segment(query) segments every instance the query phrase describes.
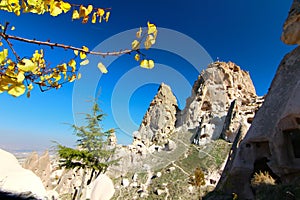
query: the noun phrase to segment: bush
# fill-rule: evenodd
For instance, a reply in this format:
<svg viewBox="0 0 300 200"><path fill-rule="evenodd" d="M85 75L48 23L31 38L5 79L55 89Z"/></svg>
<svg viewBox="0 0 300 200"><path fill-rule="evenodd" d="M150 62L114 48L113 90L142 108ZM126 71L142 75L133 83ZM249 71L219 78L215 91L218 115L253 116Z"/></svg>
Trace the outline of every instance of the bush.
<svg viewBox="0 0 300 200"><path fill-rule="evenodd" d="M275 185L275 180L273 178L267 171L263 172L260 171L259 173L256 172L251 180L251 186L255 188L256 187L263 185Z"/></svg>

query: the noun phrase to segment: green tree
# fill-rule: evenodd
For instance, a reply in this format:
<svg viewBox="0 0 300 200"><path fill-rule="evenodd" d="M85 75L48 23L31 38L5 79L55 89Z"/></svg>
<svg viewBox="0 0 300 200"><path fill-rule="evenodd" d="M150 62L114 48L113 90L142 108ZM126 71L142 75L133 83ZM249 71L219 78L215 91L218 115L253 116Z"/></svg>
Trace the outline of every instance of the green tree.
<svg viewBox="0 0 300 200"><path fill-rule="evenodd" d="M104 115L99 106L95 100L93 105L91 114L86 114L86 126L80 126L72 125L75 135L79 138L77 141L78 145L76 149L68 147L58 144L58 153L60 160L60 166L69 169L82 169L83 173L81 183L79 189L75 188L73 199L77 196L77 199L80 199L82 191L85 185L87 185L95 178L101 173L105 172L109 166L117 164L118 160L113 160L112 158L113 154L114 156L115 148L108 145L108 138L110 134L114 133L115 129L110 129L104 132L102 126L98 123L103 120ZM86 176L87 172L91 174L89 179L90 180L86 181Z"/></svg>

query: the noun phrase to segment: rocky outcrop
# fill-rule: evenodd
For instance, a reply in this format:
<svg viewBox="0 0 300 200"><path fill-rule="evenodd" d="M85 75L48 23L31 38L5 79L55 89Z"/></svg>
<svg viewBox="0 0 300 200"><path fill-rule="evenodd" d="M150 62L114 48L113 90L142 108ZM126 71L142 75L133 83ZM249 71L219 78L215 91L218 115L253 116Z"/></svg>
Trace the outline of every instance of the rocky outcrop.
<svg viewBox="0 0 300 200"><path fill-rule="evenodd" d="M47 190L52 189L52 187L50 179L51 173L52 173L50 156L48 151L45 151L43 155L39 157L39 156L37 152L33 152L25 161L23 164L23 167L32 171L39 177L40 177L42 181L44 186Z"/></svg>
<svg viewBox="0 0 300 200"><path fill-rule="evenodd" d="M39 177L35 175L32 171L22 168L15 156L5 151L0 149L0 190L4 192L10 192L16 194L31 194L35 197L39 199L44 199L48 196L42 182Z"/></svg>
<svg viewBox="0 0 300 200"><path fill-rule="evenodd" d="M208 142L212 139L217 139L221 136L229 141L233 141L240 126L242 126L244 134L247 131L251 123L255 113L263 101L263 98L257 96L252 81L248 72L241 70L239 66L231 62L216 62L209 65L199 76L193 87L191 96L187 100L185 109L177 116L177 122L176 126L180 129L187 130L194 130L194 135L191 139L192 142L196 144L204 144Z"/></svg>
<svg viewBox="0 0 300 200"><path fill-rule="evenodd" d="M282 41L287 44L291 45L296 44L300 44L300 3L298 0L294 0L287 19L286 20L283 27L283 32L281 38Z"/></svg>
<svg viewBox="0 0 300 200"><path fill-rule="evenodd" d="M175 128L176 116L177 108L178 106L176 98L172 92L170 87L163 83L160 86L156 95L150 104L149 108L144 117L138 131L134 135L134 139L140 141L148 147L153 144L160 144L160 145L168 143L168 139L170 135L174 132Z"/></svg>
<svg viewBox="0 0 300 200"><path fill-rule="evenodd" d="M274 179L283 183L290 183L300 175L300 116L300 83L299 79L300 75L300 46L284 57L277 71L269 92L266 97L265 101L255 117L251 126L247 134L241 143L236 153L236 157L233 161L231 169L227 173L226 181L218 188L228 193L236 192L239 197L253 199L254 197L250 185L251 176L254 172L267 171L272 175ZM225 183L230 182L230 184Z"/></svg>
<svg viewBox="0 0 300 200"><path fill-rule="evenodd" d="M227 161L229 166L225 177L218 185L217 189L227 193L237 193L239 198L246 199L255 199L250 183L252 177L255 172L266 171L278 182L291 184L299 178L300 174L300 78L300 47L298 47L283 58L278 68L267 95L263 104L257 113L249 130L237 149L233 153L232 160ZM284 31L281 39L288 44L299 44L300 35L299 14L299 1L294 1L286 23L284 25Z"/></svg>

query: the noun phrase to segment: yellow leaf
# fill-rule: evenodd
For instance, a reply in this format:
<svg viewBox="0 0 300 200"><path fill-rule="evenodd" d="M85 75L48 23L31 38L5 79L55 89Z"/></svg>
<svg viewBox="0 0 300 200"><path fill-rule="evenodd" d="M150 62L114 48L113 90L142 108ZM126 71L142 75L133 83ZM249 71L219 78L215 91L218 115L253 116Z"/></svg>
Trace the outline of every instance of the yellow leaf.
<svg viewBox="0 0 300 200"><path fill-rule="evenodd" d="M148 35L145 42L144 43L145 48L147 49L151 48L152 45L155 44L155 40L153 36L154 35Z"/></svg>
<svg viewBox="0 0 300 200"><path fill-rule="evenodd" d="M39 53L38 50L35 50L35 54L34 52L32 59L34 59L32 60L36 62L39 61L42 56L43 55Z"/></svg>
<svg viewBox="0 0 300 200"><path fill-rule="evenodd" d="M89 51L89 49L85 46L82 47L82 49L86 52L80 52L80 57L81 59L85 59L86 57L86 53L84 53Z"/></svg>
<svg viewBox="0 0 300 200"><path fill-rule="evenodd" d="M0 64L4 62L6 59L8 55L8 49L4 49L4 50L0 52Z"/></svg>
<svg viewBox="0 0 300 200"><path fill-rule="evenodd" d="M134 40L131 45L132 46L132 50L136 50L140 48L140 42L138 40Z"/></svg>
<svg viewBox="0 0 300 200"><path fill-rule="evenodd" d="M87 59L83 60L80 64L82 66L89 64L89 60Z"/></svg>
<svg viewBox="0 0 300 200"><path fill-rule="evenodd" d="M88 47L84 46L82 46L82 49L87 52L89 51Z"/></svg>
<svg viewBox="0 0 300 200"><path fill-rule="evenodd" d="M97 11L97 13L100 18L104 16L105 11L103 9L99 8Z"/></svg>
<svg viewBox="0 0 300 200"><path fill-rule="evenodd" d="M86 9L82 4L79 9L79 19L81 17L85 17L86 15L85 16L86 10Z"/></svg>
<svg viewBox="0 0 300 200"><path fill-rule="evenodd" d="M142 68L151 69L154 67L154 63L153 60L142 60L140 64L140 65Z"/></svg>
<svg viewBox="0 0 300 200"><path fill-rule="evenodd" d="M64 12L65 13L69 11L71 9L71 5L69 3L61 1L61 7Z"/></svg>
<svg viewBox="0 0 300 200"><path fill-rule="evenodd" d="M66 63L64 63L62 64L58 66L57 66L60 71L62 72L66 72L67 71L67 67ZM76 62L75 65L76 67ZM71 61L70 60L70 62L71 62Z"/></svg>
<svg viewBox="0 0 300 200"><path fill-rule="evenodd" d="M157 30L155 25L150 23L150 22L147 23L148 27L148 35L151 34L152 34L157 31Z"/></svg>
<svg viewBox="0 0 300 200"><path fill-rule="evenodd" d="M87 15L89 15L93 10L93 5L88 5L87 10Z"/></svg>
<svg viewBox="0 0 300 200"><path fill-rule="evenodd" d="M74 10L72 16L72 20L75 19L79 19L80 18L79 14L77 10Z"/></svg>
<svg viewBox="0 0 300 200"><path fill-rule="evenodd" d="M138 38L141 38L142 33L142 29L141 26L139 30L136 34L137 39Z"/></svg>
<svg viewBox="0 0 300 200"><path fill-rule="evenodd" d="M50 11L50 15L53 16L57 16L62 13L62 9L60 7L60 2L54 2L51 4Z"/></svg>
<svg viewBox="0 0 300 200"><path fill-rule="evenodd" d="M96 18L97 13L95 12L94 11L92 18L92 23L96 23L96 22L97 16Z"/></svg>
<svg viewBox="0 0 300 200"><path fill-rule="evenodd" d="M9 93L7 94L13 95L11 96L17 97L25 93L26 87L22 84L13 84L11 85L10 85L7 92Z"/></svg>
<svg viewBox="0 0 300 200"><path fill-rule="evenodd" d="M103 64L104 63L99 62L98 65L99 70L103 73L104 73L104 74L108 72L106 68Z"/></svg>
<svg viewBox="0 0 300 200"><path fill-rule="evenodd" d="M83 18L87 16L92 12L93 8L93 6L92 5L88 5L88 7L87 8L82 5L81 4L79 11L79 17L83 17Z"/></svg>
<svg viewBox="0 0 300 200"><path fill-rule="evenodd" d="M140 59L140 55L138 54L136 54L134 58L135 58L136 61L139 61Z"/></svg>
<svg viewBox="0 0 300 200"><path fill-rule="evenodd" d="M85 24L88 22L89 16L88 15L84 17L83 16L82 23Z"/></svg>
<svg viewBox="0 0 300 200"><path fill-rule="evenodd" d="M78 50L74 50L74 53L77 57L78 55Z"/></svg>
<svg viewBox="0 0 300 200"><path fill-rule="evenodd" d="M29 59L24 58L24 59L21 60L17 65L17 67L21 70L25 72L31 72L29 71L33 72L37 66Z"/></svg>
<svg viewBox="0 0 300 200"><path fill-rule="evenodd" d="M13 25L11 28L12 31L16 29L15 28Z"/></svg>
<svg viewBox="0 0 300 200"><path fill-rule="evenodd" d="M105 11L103 9L99 8L97 11L97 13L99 17L99 21L101 24L102 20L102 19L104 15Z"/></svg>
<svg viewBox="0 0 300 200"><path fill-rule="evenodd" d="M57 73L56 73L51 77L55 79L55 82L59 81L61 79L61 75Z"/></svg>
<svg viewBox="0 0 300 200"><path fill-rule="evenodd" d="M106 12L105 21L108 22L110 16L110 12Z"/></svg>
<svg viewBox="0 0 300 200"><path fill-rule="evenodd" d="M70 82L74 82L72 81L76 80L76 75L74 73L72 76L68 78L69 83Z"/></svg>
<svg viewBox="0 0 300 200"><path fill-rule="evenodd" d="M80 57L81 59L85 59L86 58L86 54L84 52L80 52Z"/></svg>
<svg viewBox="0 0 300 200"><path fill-rule="evenodd" d="M71 59L68 63L68 65L72 68L72 72L75 72L76 70L76 61L73 59Z"/></svg>
<svg viewBox="0 0 300 200"><path fill-rule="evenodd" d="M81 79L81 73L79 73L78 72L77 77L78 80Z"/></svg>
<svg viewBox="0 0 300 200"><path fill-rule="evenodd" d="M25 78L24 73L25 72L20 71L17 76L16 79L17 77L17 82L20 83L22 83Z"/></svg>
<svg viewBox="0 0 300 200"><path fill-rule="evenodd" d="M3 44L0 40L0 46L3 46Z"/></svg>
<svg viewBox="0 0 300 200"><path fill-rule="evenodd" d="M28 90L32 90L33 88L33 87L32 83L31 83L27 86Z"/></svg>

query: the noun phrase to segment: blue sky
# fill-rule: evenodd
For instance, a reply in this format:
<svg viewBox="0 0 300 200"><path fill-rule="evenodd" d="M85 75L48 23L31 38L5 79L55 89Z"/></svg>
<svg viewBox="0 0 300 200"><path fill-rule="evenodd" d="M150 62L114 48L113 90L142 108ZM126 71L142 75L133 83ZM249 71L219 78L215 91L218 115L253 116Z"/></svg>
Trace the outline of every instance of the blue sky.
<svg viewBox="0 0 300 200"><path fill-rule="evenodd" d="M97 7L112 7L111 17L108 23L84 25L77 21L72 22L70 13L55 18L47 15L40 16L31 14L22 14L19 18L13 14L0 11L0 23L4 24L6 20L16 27L14 34L24 37L42 40L52 39L50 41L80 46L85 45L92 49L103 46L103 41L112 41L111 45L106 46L103 50L116 50L128 48L133 38L121 35L122 40L113 39L115 35L146 25L148 21L155 23L162 31L166 29L175 31L171 34L182 34L201 45L210 56L212 60L231 61L235 62L244 70L249 71L259 96L266 94L276 70L283 56L295 47L282 44L280 40L282 26L290 8L291 1L267 0L263 1L255 0L246 2L237 0L226 1L222 0L213 1L191 0L184 1L178 0L150 1L146 3L136 0L125 1L117 0L110 1L84 1L85 5L90 3ZM100 92L99 101L100 105L107 116L104 122L104 128L116 127L120 124L139 124L158 88L158 82L169 82L177 87L192 85L198 75L197 69L190 63L188 59L200 59L198 49L184 46L186 42L179 39L174 41L167 38L167 45L181 47L185 56L181 57L168 48L160 49L159 37L154 49L144 52L158 64L154 70L148 71L137 67L137 63L130 56L126 55L117 58L108 66L109 74L102 75L98 72L93 73L92 77L97 77L96 85L88 85L94 81L85 83L86 88L93 87L97 88L93 96L88 96L86 100L96 96ZM0 147L12 149L42 149L51 145L50 141L54 140L67 145L72 145L76 139L67 123L72 124L74 120L73 114L77 115L73 108L74 95L74 84L70 83L58 90L54 90L42 93L37 88L33 91L30 99L25 97L14 98L5 94L0 94ZM61 50L44 48L49 61L54 64L68 59L72 53ZM40 47L15 42L15 47L23 56L31 55L34 49L39 49ZM128 144L131 140L129 135L118 129L117 134L120 143ZM179 99L187 98L191 90L184 87L176 90L175 94ZM126 118L122 119L123 108L129 109L131 121ZM127 89L131 83L130 79L135 83L137 88L129 94ZM180 100L180 107L184 108L185 100ZM206 67L200 61L198 70ZM89 65L87 69L95 70L96 66ZM69 1L76 4L83 1ZM79 94L83 94L85 90L81 90ZM181 81L180 77L185 77Z"/></svg>

